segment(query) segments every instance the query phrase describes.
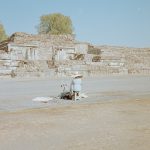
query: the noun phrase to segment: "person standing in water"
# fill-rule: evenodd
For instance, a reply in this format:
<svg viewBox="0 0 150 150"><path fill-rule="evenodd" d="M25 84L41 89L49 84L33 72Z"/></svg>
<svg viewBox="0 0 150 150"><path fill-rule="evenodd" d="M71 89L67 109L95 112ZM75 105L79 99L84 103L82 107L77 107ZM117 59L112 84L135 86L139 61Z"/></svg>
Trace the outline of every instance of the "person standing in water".
<svg viewBox="0 0 150 150"><path fill-rule="evenodd" d="M70 92L72 96L72 100L76 100L75 101L78 99L79 99L80 94L82 87L81 89L82 83L82 77L84 77L77 72L75 72L75 74L71 77L73 77L70 87Z"/></svg>

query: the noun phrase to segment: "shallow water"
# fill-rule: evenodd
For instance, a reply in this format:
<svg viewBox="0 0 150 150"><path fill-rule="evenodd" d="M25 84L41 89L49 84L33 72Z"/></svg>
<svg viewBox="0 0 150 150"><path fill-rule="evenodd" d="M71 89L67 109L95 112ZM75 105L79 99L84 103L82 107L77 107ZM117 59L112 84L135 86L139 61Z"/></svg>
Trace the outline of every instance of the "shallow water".
<svg viewBox="0 0 150 150"><path fill-rule="evenodd" d="M62 104L78 103L102 101L111 100L118 100L133 99L150 98L150 77L148 76L101 76L103 77L88 78L84 78L83 81L83 89L82 91L88 95L88 98L75 102L58 100L54 100L48 103L33 102L32 99L36 97L42 97L40 96L46 97L44 96L54 97L58 96L62 91L61 84L65 83L68 84L69 89L70 79L41 79L35 80L31 79L25 80L18 79L8 80L0 80L0 111L6 111L22 109L34 108L45 107Z"/></svg>

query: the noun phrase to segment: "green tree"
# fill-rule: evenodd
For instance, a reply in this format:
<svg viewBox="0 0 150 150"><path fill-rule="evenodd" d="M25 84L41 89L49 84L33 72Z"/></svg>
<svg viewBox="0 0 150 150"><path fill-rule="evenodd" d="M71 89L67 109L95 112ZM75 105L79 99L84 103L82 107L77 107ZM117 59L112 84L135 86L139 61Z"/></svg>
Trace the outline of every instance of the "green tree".
<svg viewBox="0 0 150 150"><path fill-rule="evenodd" d="M53 13L55 14L50 14L41 16L40 19L40 23L38 27L38 33L41 34L49 34L47 33L53 34L57 34L55 35L62 34L71 34L73 33L73 29L72 22L70 18L70 17L62 15L63 14L57 13Z"/></svg>
<svg viewBox="0 0 150 150"><path fill-rule="evenodd" d="M0 22L0 42L1 42L7 38L7 36L5 32L5 30L2 24Z"/></svg>

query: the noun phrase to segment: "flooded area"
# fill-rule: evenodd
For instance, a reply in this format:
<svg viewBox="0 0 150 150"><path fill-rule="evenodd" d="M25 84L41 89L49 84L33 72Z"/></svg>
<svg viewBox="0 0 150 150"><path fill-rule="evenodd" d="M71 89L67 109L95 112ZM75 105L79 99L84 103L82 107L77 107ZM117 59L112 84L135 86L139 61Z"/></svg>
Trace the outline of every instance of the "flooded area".
<svg viewBox="0 0 150 150"><path fill-rule="evenodd" d="M0 111L6 111L22 109L35 108L53 106L51 105L67 104L74 103L74 102L59 100L54 100L50 102L45 104L41 103L33 102L32 99L38 97L57 97L62 91L61 84L67 84L68 86L67 85L68 90L69 90L71 79L67 79L66 78L62 79L26 79L0 80ZM82 88L82 92L89 96L88 97L88 98L75 102L76 103L86 103L86 102L90 103L100 101L114 100L118 100L133 99L131 98L138 99L143 98L150 97L150 77L148 76L103 76L101 77L85 78L83 79Z"/></svg>

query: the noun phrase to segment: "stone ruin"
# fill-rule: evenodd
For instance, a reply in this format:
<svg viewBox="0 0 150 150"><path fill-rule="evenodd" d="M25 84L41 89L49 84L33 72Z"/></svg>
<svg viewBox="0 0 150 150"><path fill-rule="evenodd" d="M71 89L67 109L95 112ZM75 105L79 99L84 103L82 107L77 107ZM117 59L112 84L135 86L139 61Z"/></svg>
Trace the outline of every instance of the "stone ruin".
<svg viewBox="0 0 150 150"><path fill-rule="evenodd" d="M10 38L0 43L0 77L54 77L65 76L69 75L75 71L79 72L86 76L87 75L93 76L103 74L109 75L114 74L139 74L150 75L150 48L128 48L124 47L102 46L95 46L89 43L80 42L76 41L74 35L52 35L48 34L34 35L23 33L14 33Z"/></svg>

